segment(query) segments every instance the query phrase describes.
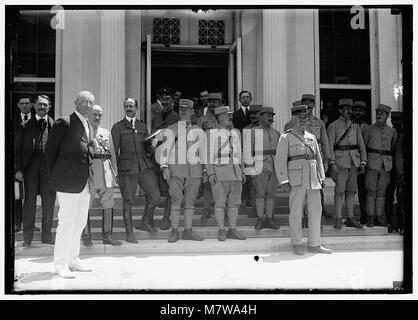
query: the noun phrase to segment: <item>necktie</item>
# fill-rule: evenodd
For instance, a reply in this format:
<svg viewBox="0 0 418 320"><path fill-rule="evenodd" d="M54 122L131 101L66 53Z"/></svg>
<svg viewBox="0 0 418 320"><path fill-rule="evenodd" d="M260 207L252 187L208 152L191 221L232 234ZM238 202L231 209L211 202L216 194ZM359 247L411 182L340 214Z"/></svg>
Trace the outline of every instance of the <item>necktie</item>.
<svg viewBox="0 0 418 320"><path fill-rule="evenodd" d="M26 122L28 120L28 116L26 113L24 116L24 121Z"/></svg>
<svg viewBox="0 0 418 320"><path fill-rule="evenodd" d="M133 129L134 127L133 118L132 120L131 118L130 122Z"/></svg>

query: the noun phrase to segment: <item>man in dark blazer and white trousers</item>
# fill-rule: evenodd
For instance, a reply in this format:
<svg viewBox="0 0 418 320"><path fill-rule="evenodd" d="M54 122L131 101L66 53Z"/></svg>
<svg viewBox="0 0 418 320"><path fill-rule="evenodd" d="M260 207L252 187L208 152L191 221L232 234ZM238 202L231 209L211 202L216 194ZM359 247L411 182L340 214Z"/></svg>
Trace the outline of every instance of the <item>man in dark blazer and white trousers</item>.
<svg viewBox="0 0 418 320"><path fill-rule="evenodd" d="M26 122L22 122L16 133L15 146L15 178L19 181L24 181L25 193L25 198L23 210L23 247L30 247L33 239L35 220L37 195L40 194L42 201L42 232L41 239L42 243L54 244L51 232L53 217L55 200L56 196L54 191L50 189L50 175L45 155L45 146L50 135L49 133L54 122L47 114L50 108L50 102L49 97L45 95L36 97L35 104L36 115Z"/></svg>
<svg viewBox="0 0 418 320"><path fill-rule="evenodd" d="M69 271L91 271L88 267L84 266L78 257L80 249L80 238L87 221L90 198L89 187L90 179L91 149L93 138L93 130L86 120L95 102L93 94L88 91L82 91L76 96L75 103L76 111L69 116L57 120L52 128L46 148L46 155L51 174L51 189L56 190L59 204L58 221L53 259L55 271L62 278L72 278L76 277Z"/></svg>

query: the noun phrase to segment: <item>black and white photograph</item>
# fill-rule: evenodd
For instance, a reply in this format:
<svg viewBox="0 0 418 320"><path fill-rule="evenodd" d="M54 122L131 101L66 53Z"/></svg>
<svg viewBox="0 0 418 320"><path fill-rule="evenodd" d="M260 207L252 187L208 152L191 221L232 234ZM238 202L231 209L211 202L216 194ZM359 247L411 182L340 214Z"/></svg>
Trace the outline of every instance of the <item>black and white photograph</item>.
<svg viewBox="0 0 418 320"><path fill-rule="evenodd" d="M5 294L12 296L65 293L105 295L122 294L252 294L324 293L337 296L342 293L383 293L396 296L412 293L412 179L412 30L413 5L280 3L168 4L103 2L79 5L57 2L54 6L35 2L3 5L4 45L4 192ZM181 314L185 317L256 312L256 299L252 304L182 308L167 304L154 316Z"/></svg>

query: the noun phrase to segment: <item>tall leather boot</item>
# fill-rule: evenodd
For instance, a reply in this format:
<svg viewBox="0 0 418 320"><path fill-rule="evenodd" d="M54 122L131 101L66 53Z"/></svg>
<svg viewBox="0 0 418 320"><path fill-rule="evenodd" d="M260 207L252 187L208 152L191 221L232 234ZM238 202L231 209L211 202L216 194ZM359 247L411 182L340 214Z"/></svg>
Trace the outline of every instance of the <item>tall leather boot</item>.
<svg viewBox="0 0 418 320"><path fill-rule="evenodd" d="M344 199L344 195L342 194L335 194L334 197L336 212L336 216L335 221L334 228L339 229L343 228L342 227L342 211Z"/></svg>
<svg viewBox="0 0 418 320"><path fill-rule="evenodd" d="M385 203L385 198L383 197L379 197L377 198L376 199L375 209L376 217L376 221L375 225L378 226L387 226L383 218L384 207Z"/></svg>
<svg viewBox="0 0 418 320"><path fill-rule="evenodd" d="M263 229L264 225L264 217L265 203L265 199L263 198L256 198L255 202L256 204L257 222L256 220L255 228L256 230L260 230Z"/></svg>
<svg viewBox="0 0 418 320"><path fill-rule="evenodd" d="M171 208L170 217L171 218L172 230L168 238L168 242L174 242L178 241L179 237L179 229L178 231L180 216L180 208Z"/></svg>
<svg viewBox="0 0 418 320"><path fill-rule="evenodd" d="M264 222L264 227L270 229L279 229L279 226L273 218L274 200L275 202L274 198L266 198L265 203L265 208L266 218Z"/></svg>
<svg viewBox="0 0 418 320"><path fill-rule="evenodd" d="M150 204L146 203L143 213L143 216L142 216L140 225L135 227L135 229L145 231L151 232L155 232L156 230L150 224L150 216L152 216L155 208L157 206Z"/></svg>
<svg viewBox="0 0 418 320"><path fill-rule="evenodd" d="M113 223L113 208L103 209L102 222L103 243L104 244L109 244L115 246L119 246L123 243L117 240L112 237Z"/></svg>
<svg viewBox="0 0 418 320"><path fill-rule="evenodd" d="M194 232L193 233L192 227L194 211L194 209L188 208L189 209L184 209L184 224L183 239L186 240L200 241L204 240L204 238Z"/></svg>
<svg viewBox="0 0 418 320"><path fill-rule="evenodd" d="M224 228L224 223L225 209L223 208L219 208L215 207L214 212L215 210L215 217L218 227L219 230L218 235L218 240L221 241L225 241L226 239L226 232Z"/></svg>
<svg viewBox="0 0 418 320"><path fill-rule="evenodd" d="M375 207L375 198L372 196L368 194L367 193L366 202L366 210L368 218L367 227L374 227L374 223Z"/></svg>
<svg viewBox="0 0 418 320"><path fill-rule="evenodd" d="M82 234L82 239L84 247L85 246L92 246L91 234L91 230L90 221L91 210L89 210L87 220L87 222Z"/></svg>
<svg viewBox="0 0 418 320"><path fill-rule="evenodd" d="M328 219L330 219L334 217L334 215L325 209L324 198L324 192L322 188L320 191L321 199L322 215L323 216Z"/></svg>
<svg viewBox="0 0 418 320"><path fill-rule="evenodd" d="M161 222L160 230L169 230L171 226L170 223L170 211L171 203L171 199L167 194L164 211L163 218Z"/></svg>
<svg viewBox="0 0 418 320"><path fill-rule="evenodd" d="M126 234L126 241L132 243L137 243L133 230L132 217L132 212L131 208L123 207L123 217L125 226Z"/></svg>
<svg viewBox="0 0 418 320"><path fill-rule="evenodd" d="M229 229L227 234L227 238L229 239L246 240L246 237L239 233L236 228L238 215L238 208L228 208L227 215L228 213L229 225Z"/></svg>

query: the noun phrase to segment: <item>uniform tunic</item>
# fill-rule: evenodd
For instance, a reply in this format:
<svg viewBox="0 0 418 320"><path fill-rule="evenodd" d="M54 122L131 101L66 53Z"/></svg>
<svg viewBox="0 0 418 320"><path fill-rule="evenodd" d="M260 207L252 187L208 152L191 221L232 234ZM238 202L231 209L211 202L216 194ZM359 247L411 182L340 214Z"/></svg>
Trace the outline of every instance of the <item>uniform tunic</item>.
<svg viewBox="0 0 418 320"><path fill-rule="evenodd" d="M291 187L289 202L290 209L289 222L291 237L291 243L299 246L302 242L302 229L301 220L303 212L305 196L307 200L308 218L308 246L320 246L320 222L322 209L321 205L320 196L321 183L325 178L322 160L318 144L314 135L306 131L302 134L298 132L294 129L290 129L280 136L275 157L275 168L278 179L281 184L289 183ZM298 135L303 141L299 140Z"/></svg>

